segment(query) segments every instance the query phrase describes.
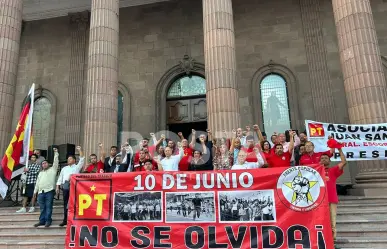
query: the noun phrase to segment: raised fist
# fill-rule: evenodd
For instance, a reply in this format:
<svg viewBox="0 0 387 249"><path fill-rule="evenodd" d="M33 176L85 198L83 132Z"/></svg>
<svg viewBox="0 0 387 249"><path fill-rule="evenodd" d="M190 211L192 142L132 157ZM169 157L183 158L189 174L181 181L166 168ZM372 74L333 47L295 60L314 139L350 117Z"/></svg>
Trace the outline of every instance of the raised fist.
<svg viewBox="0 0 387 249"><path fill-rule="evenodd" d="M154 133L150 133L150 136L153 137L156 135Z"/></svg>
<svg viewBox="0 0 387 249"><path fill-rule="evenodd" d="M164 133L163 135L162 133L161 138L164 140L166 138Z"/></svg>
<svg viewBox="0 0 387 249"><path fill-rule="evenodd" d="M211 134L211 130L210 129L206 129L206 132L209 134Z"/></svg>
<svg viewBox="0 0 387 249"><path fill-rule="evenodd" d="M100 143L98 144L99 148L102 148L104 146L102 145L104 144Z"/></svg>
<svg viewBox="0 0 387 249"><path fill-rule="evenodd" d="M306 178L301 176L297 176L293 179L292 184L293 189L297 195L297 199L306 199L307 201L307 196L306 196L310 189L309 180Z"/></svg>
<svg viewBox="0 0 387 249"><path fill-rule="evenodd" d="M81 146L77 146L76 148L79 152L81 150Z"/></svg>
<svg viewBox="0 0 387 249"><path fill-rule="evenodd" d="M253 126L254 131L255 130L259 130L259 126L256 124L254 125Z"/></svg>
<svg viewBox="0 0 387 249"><path fill-rule="evenodd" d="M58 150L57 148L53 148L53 150L55 153L59 151Z"/></svg>
<svg viewBox="0 0 387 249"><path fill-rule="evenodd" d="M235 136L236 134L236 129L233 129L232 132Z"/></svg>

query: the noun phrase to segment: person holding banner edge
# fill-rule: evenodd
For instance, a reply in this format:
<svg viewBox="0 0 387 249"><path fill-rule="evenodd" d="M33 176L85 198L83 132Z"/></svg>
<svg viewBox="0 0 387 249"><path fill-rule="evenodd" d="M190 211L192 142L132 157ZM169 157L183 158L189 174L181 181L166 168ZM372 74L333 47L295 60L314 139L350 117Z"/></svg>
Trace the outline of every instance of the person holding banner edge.
<svg viewBox="0 0 387 249"><path fill-rule="evenodd" d="M69 155L67 161L69 166L65 166L61 171L56 185L56 193L59 194L60 188L61 187L62 187L63 195L64 211L64 215L63 222L58 226L63 226L67 225L67 221L68 203L70 191L70 178L72 174L76 174L80 173L84 165L85 160L81 146L77 146L76 148L79 153L79 160L78 164L74 164L76 163L76 157L73 155Z"/></svg>
<svg viewBox="0 0 387 249"><path fill-rule="evenodd" d="M341 148L337 148L339 152L341 161L336 165L332 167L329 167L331 162L330 158L331 154L326 153L321 155L320 160L320 164L324 166L326 171L327 184L326 189L327 187L328 198L330 210L331 222L332 232L335 245L335 249L340 249L336 244L336 233L337 235L336 228L337 206L338 202L339 202L337 193L336 188L336 183L338 178L344 173L343 169L347 164L346 158Z"/></svg>

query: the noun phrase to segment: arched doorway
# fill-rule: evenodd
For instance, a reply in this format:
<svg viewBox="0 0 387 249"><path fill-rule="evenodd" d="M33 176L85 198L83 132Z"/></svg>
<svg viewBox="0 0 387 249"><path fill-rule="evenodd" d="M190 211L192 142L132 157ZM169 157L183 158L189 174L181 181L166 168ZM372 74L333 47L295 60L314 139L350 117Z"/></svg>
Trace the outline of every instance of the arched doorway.
<svg viewBox="0 0 387 249"><path fill-rule="evenodd" d="M167 109L167 122L168 130L175 133L182 132L185 137L188 137L192 129L200 131L205 131L207 127L207 117L206 94L206 82L203 77L196 75L191 75L189 76L185 75L176 79L170 86L167 93L166 105Z"/></svg>
<svg viewBox="0 0 387 249"><path fill-rule="evenodd" d="M190 134L192 129L200 131L205 131L207 127L206 87L205 74L205 68L203 63L197 62L186 54L181 61L176 65L168 70L161 78L156 89L156 131L169 130L175 133L182 132L186 138Z"/></svg>

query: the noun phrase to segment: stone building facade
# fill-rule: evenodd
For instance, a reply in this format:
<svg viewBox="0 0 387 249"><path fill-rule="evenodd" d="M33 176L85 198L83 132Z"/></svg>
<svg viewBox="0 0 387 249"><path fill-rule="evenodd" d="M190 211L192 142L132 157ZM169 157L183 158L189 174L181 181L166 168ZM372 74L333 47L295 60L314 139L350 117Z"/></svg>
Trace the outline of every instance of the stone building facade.
<svg viewBox="0 0 387 249"><path fill-rule="evenodd" d="M168 128L168 111L172 108L167 99L167 94L172 83L180 77L192 74L207 79L206 116L197 118L207 122L212 129L228 129L257 123L263 127L261 84L265 76L272 74L281 76L286 83L289 118L293 129L303 130L304 119L341 123L386 122L386 83L383 72L387 65L387 2L383 0L354 0L350 5L348 0L281 0L261 1L239 0L229 0L175 0L128 7L118 9L118 0L91 0L91 9L83 11L71 10L66 15L50 18L33 18L22 22L22 15L10 18L8 13L0 13L3 22L12 19L10 26L21 25L20 47L11 58L17 67L13 81L0 81L1 107L0 115L1 151L5 148L16 124L22 103L31 84L37 83L37 99L46 99L40 120L46 120L41 136L43 145L70 143L83 144L91 151L93 144L100 139L106 144L115 144L118 106L114 101L119 90L122 102L122 130L138 132L143 135ZM355 177L367 172L367 179L376 174L385 179L387 167L385 162L380 162L375 165L352 166L342 182L355 184ZM17 14L21 10L22 0L6 0L0 7L6 6ZM370 84L357 83L350 80L357 75ZM200 99L192 105L202 110ZM348 48L356 48L359 53L351 54ZM9 59L0 53L2 63ZM375 110L369 113L363 112L368 108ZM364 101L357 106L355 101ZM5 33L0 32L2 40ZM19 42L16 34L14 40Z"/></svg>

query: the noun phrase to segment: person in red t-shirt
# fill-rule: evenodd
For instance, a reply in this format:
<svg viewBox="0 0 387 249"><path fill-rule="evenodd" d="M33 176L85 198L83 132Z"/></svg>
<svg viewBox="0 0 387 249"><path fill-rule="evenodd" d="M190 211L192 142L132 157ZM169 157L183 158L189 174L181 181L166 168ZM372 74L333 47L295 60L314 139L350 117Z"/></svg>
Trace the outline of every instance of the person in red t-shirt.
<svg viewBox="0 0 387 249"><path fill-rule="evenodd" d="M255 152L254 151L255 146L254 143L254 136L250 135L249 134L246 138L246 141L247 147L242 147L242 151L243 149L247 154L246 162L257 162L258 160Z"/></svg>
<svg viewBox="0 0 387 249"><path fill-rule="evenodd" d="M96 154L92 154L89 156L90 162L91 164L87 166L83 173L104 173L104 162L103 162L105 159L105 152L104 152L102 143L99 143L100 160L98 162L98 159Z"/></svg>
<svg viewBox="0 0 387 249"><path fill-rule="evenodd" d="M337 211L338 197L336 188L336 184L337 180L343 173L344 167L347 163L345 156L342 149L338 149L340 155L340 159L341 159L340 163L330 168L330 155L326 154L322 154L320 158L320 163L325 167L327 180L327 187L328 199L330 208L331 222L332 232L334 240L336 242L336 221ZM335 243L335 249L339 248Z"/></svg>
<svg viewBox="0 0 387 249"><path fill-rule="evenodd" d="M149 152L149 156L153 157L155 153L156 149L156 146L163 141L163 138L160 139L155 145L149 146L149 140L148 138L144 138L141 142L140 140L140 150L136 152L136 153L134 157L134 161L138 161L139 160L140 152L143 149ZM152 132L151 134L150 134L155 141L155 136Z"/></svg>
<svg viewBox="0 0 387 249"><path fill-rule="evenodd" d="M179 163L179 171L188 171L189 166L193 155L193 151L195 144L195 137L196 131L194 130L192 130L191 142L192 143L188 144L188 140L184 138L183 134L180 132L179 131L178 136L182 139L181 142L182 147L184 151L184 154L182 158Z"/></svg>
<svg viewBox="0 0 387 249"><path fill-rule="evenodd" d="M135 158L133 165L133 172L137 172L146 171L144 167L146 162L150 160L152 161L153 166L153 170L156 170L157 167L156 162L153 161L149 154L149 153L146 148L143 148L143 149L139 151L139 157L137 161Z"/></svg>
<svg viewBox="0 0 387 249"><path fill-rule="evenodd" d="M314 145L311 141L307 141L305 144L305 148L306 152L301 156L300 161L300 165L309 165L316 164L320 163L320 159L323 154L327 155L330 157L332 157L335 149L333 148L330 149L330 150L323 152L314 152Z"/></svg>
<svg viewBox="0 0 387 249"><path fill-rule="evenodd" d="M284 149L282 144L280 143L275 145L274 148L274 152L268 159L269 168L280 167L290 167L291 165L291 161L294 145L294 137L296 133L294 131L290 131L289 133L290 137L290 141L288 149L288 151L284 153Z"/></svg>

